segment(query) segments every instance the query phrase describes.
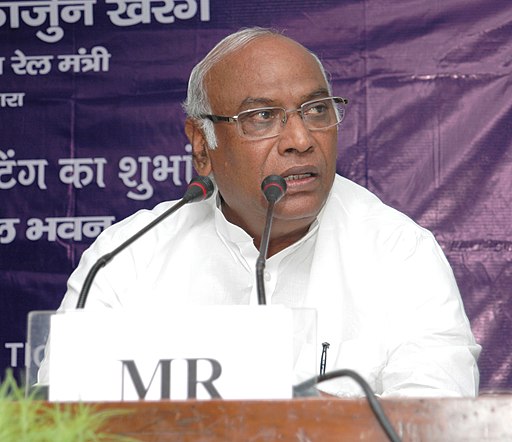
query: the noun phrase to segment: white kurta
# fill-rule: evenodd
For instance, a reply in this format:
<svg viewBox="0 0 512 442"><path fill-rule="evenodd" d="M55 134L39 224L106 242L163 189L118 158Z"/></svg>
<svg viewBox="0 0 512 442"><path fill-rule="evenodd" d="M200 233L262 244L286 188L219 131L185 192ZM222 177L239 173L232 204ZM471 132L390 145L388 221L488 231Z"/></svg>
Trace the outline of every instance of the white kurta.
<svg viewBox="0 0 512 442"><path fill-rule="evenodd" d="M366 379L377 394L389 396L475 396L478 391L478 369L476 363L480 350L473 337L451 268L431 233L420 227L404 215L385 205L367 190L337 175L327 203L306 237L268 260L265 274L267 302L295 307L314 307L318 313L318 359L324 342L330 343L326 369L353 368ZM169 308L173 305L196 304L247 304L256 302L255 264L258 252L249 236L242 229L227 222L213 199L205 202L189 204L129 247L98 273L90 292L86 308L122 307ZM71 276L61 309L74 308L87 271L98 258L108 252L153 220L174 203L166 201L150 211L141 211L107 229L84 254L78 267ZM362 390L350 379L337 379L320 384L320 389L342 396L362 395Z"/></svg>

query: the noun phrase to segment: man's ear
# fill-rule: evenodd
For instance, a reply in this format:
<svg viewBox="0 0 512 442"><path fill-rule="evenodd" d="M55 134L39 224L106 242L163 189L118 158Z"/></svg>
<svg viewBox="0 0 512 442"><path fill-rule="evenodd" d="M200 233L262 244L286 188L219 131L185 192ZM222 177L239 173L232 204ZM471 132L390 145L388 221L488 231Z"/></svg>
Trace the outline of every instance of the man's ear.
<svg viewBox="0 0 512 442"><path fill-rule="evenodd" d="M212 171L208 145L203 132L199 127L197 122L191 118L187 118L185 124L185 132L192 147L193 166L199 175L206 176Z"/></svg>

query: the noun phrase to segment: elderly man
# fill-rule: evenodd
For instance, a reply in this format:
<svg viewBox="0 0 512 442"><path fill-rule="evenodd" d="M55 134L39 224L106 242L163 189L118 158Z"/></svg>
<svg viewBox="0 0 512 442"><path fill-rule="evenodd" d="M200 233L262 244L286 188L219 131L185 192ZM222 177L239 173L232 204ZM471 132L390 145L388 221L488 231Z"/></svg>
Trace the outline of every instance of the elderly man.
<svg viewBox="0 0 512 442"><path fill-rule="evenodd" d="M402 214L387 206L365 189L336 174L337 138L347 99L333 95L320 60L300 44L268 29L252 28L227 36L193 70L189 84L185 131L193 147L194 164L198 174L214 178L218 190L215 197L204 203L186 206L170 220L159 225L98 273L85 307L152 306L194 304L256 304L255 266L268 204L259 186L267 175L280 175L286 180L288 192L277 205L269 245L265 277L268 303L297 307L312 307L318 311L318 343L329 342L327 369L352 368L364 376L377 394L384 396L475 396L478 390L478 371L476 363L480 349L473 337L451 269L432 235ZM98 257L111 250L173 204L166 201L151 211L142 211L106 230L85 254L71 278L61 309L74 308L87 271ZM362 395L357 385L335 380L320 385L327 392L339 396Z"/></svg>

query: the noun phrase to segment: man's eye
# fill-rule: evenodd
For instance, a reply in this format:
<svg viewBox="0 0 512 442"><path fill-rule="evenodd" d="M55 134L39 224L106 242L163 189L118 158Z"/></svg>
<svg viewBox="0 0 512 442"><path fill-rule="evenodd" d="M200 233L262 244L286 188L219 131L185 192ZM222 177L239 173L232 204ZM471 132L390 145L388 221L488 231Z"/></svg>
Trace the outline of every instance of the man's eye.
<svg viewBox="0 0 512 442"><path fill-rule="evenodd" d="M274 119L276 117L277 113L275 110L271 109L262 109L249 113L248 117L251 121L258 122L262 122Z"/></svg>
<svg viewBox="0 0 512 442"><path fill-rule="evenodd" d="M308 114L312 115L319 114L323 114L327 112L328 110L328 106L324 103L314 103L309 106L305 109L305 113Z"/></svg>

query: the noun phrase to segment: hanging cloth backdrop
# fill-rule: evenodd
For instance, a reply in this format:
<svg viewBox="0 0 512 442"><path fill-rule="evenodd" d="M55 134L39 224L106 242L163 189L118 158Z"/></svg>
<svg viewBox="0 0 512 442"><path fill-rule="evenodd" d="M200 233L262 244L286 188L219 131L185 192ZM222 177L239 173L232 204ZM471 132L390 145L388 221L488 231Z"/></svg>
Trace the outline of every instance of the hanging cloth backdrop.
<svg viewBox="0 0 512 442"><path fill-rule="evenodd" d="M258 25L280 29L318 54L331 75L335 93L350 99L347 117L340 129L338 172L363 185L434 232L453 266L477 340L484 346L480 362L482 391L512 388L512 358L509 344L512 340L512 238L511 215L512 171L512 3L508 0L451 0L431 2L422 0L257 0L251 1L185 0L13 0L0 3L0 374L9 366L17 370L23 365L26 315L31 310L56 308L65 291L66 280L86 246L106 227L141 208L150 208L161 201L179 197L193 174L190 149L183 131L184 116L181 107L190 70L220 38L242 27Z"/></svg>

